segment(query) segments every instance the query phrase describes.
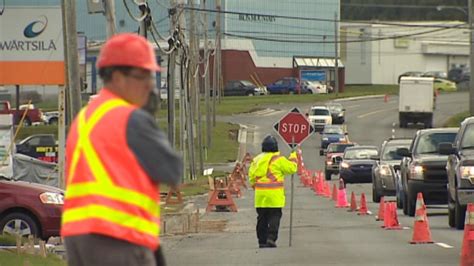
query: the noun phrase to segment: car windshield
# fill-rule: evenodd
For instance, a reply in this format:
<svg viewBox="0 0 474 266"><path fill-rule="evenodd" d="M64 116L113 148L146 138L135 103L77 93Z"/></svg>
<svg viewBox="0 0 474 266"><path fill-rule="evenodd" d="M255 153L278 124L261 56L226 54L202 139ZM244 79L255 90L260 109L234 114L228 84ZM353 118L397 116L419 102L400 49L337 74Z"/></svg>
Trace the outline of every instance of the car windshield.
<svg viewBox="0 0 474 266"><path fill-rule="evenodd" d="M342 128L343 127L335 126L326 126L324 129L323 134L337 134L341 135L345 133L344 132Z"/></svg>
<svg viewBox="0 0 474 266"><path fill-rule="evenodd" d="M335 153L343 153L347 147L352 147L355 145L353 144L330 144L328 147L328 152Z"/></svg>
<svg viewBox="0 0 474 266"><path fill-rule="evenodd" d="M256 86L254 84L249 81L244 80L240 82L242 83L242 84L246 86Z"/></svg>
<svg viewBox="0 0 474 266"><path fill-rule="evenodd" d="M317 116L325 116L329 115L329 111L326 109L311 109L310 115Z"/></svg>
<svg viewBox="0 0 474 266"><path fill-rule="evenodd" d="M397 154L396 150L399 148L409 148L410 144L409 143L405 145L400 144L398 145L389 145L385 146L385 147L382 154L382 160L401 160L403 157Z"/></svg>
<svg viewBox="0 0 474 266"><path fill-rule="evenodd" d="M328 105L328 109L332 112L341 112L343 108L342 107L341 105Z"/></svg>
<svg viewBox="0 0 474 266"><path fill-rule="evenodd" d="M468 124L466 128L463 135L462 136L461 145L461 149L469 148L472 149L474 148L474 124Z"/></svg>
<svg viewBox="0 0 474 266"><path fill-rule="evenodd" d="M456 136L455 132L450 133L446 132L442 133L434 133L422 135L419 140L415 151L416 154L429 154L438 153L438 145L441 143L446 142L453 143L454 140Z"/></svg>
<svg viewBox="0 0 474 266"><path fill-rule="evenodd" d="M378 155L378 151L375 149L368 148L366 149L354 149L346 150L344 155L344 159L357 160L362 160L369 159L373 156L377 156Z"/></svg>

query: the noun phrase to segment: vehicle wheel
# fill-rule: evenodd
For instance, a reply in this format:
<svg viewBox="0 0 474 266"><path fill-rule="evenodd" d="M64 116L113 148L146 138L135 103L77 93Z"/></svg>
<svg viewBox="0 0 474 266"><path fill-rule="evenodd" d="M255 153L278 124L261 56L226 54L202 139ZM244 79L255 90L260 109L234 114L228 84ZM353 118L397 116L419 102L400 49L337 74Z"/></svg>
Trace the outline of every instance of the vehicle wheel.
<svg viewBox="0 0 474 266"><path fill-rule="evenodd" d="M454 203L448 203L448 223L451 228L455 227L455 209L453 207Z"/></svg>
<svg viewBox="0 0 474 266"><path fill-rule="evenodd" d="M379 203L381 199L381 195L379 195L376 188L375 181L373 181L372 186L372 199L374 203Z"/></svg>
<svg viewBox="0 0 474 266"><path fill-rule="evenodd" d="M0 227L1 233L11 235L18 234L23 237L27 237L28 235L32 235L37 237L39 234L38 226L32 217L26 214L19 212L14 212L16 213L11 213L7 215L0 219Z"/></svg>
<svg viewBox="0 0 474 266"><path fill-rule="evenodd" d="M454 220L456 229L460 230L464 229L465 222L465 218L466 206L461 206L456 200L455 205L455 211L454 209L455 215Z"/></svg>
<svg viewBox="0 0 474 266"><path fill-rule="evenodd" d="M23 121L23 126L31 126L32 124L30 120L28 119L30 118L25 118Z"/></svg>
<svg viewBox="0 0 474 266"><path fill-rule="evenodd" d="M397 209L402 209L403 207L403 205L402 200L400 195L397 195L396 199L396 203Z"/></svg>
<svg viewBox="0 0 474 266"><path fill-rule="evenodd" d="M325 180L331 180L331 176L333 174L329 171L325 170Z"/></svg>
<svg viewBox="0 0 474 266"><path fill-rule="evenodd" d="M254 96L254 93L250 92L246 94L248 95L246 96Z"/></svg>
<svg viewBox="0 0 474 266"><path fill-rule="evenodd" d="M56 118L51 118L48 123L50 125L57 125L58 123L58 119Z"/></svg>

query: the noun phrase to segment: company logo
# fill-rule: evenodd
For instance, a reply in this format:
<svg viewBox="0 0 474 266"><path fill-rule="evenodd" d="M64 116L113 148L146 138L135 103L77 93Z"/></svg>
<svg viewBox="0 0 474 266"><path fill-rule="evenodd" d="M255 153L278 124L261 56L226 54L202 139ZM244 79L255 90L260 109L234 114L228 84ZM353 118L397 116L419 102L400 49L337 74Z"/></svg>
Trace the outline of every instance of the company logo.
<svg viewBox="0 0 474 266"><path fill-rule="evenodd" d="M38 36L46 29L48 22L46 16L40 16L39 19L32 22L26 26L23 33L26 38L34 38Z"/></svg>

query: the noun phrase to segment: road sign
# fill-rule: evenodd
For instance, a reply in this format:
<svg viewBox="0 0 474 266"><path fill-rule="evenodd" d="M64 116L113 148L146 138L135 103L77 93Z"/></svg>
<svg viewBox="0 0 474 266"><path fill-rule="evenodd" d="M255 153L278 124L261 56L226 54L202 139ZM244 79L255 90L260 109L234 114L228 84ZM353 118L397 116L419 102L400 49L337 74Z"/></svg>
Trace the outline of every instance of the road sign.
<svg viewBox="0 0 474 266"><path fill-rule="evenodd" d="M294 148L296 145L300 144L315 131L313 127L308 120L307 117L302 114L299 109L295 107L288 113L279 120L273 127L283 140L288 144L290 148Z"/></svg>

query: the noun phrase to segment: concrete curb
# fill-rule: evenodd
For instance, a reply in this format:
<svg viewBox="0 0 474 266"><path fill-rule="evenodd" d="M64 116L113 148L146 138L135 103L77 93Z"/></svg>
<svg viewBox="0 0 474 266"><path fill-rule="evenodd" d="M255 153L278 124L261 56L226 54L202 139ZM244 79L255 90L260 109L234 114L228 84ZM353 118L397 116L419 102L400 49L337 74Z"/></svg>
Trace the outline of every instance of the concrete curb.
<svg viewBox="0 0 474 266"><path fill-rule="evenodd" d="M362 96L352 97L338 99L332 100L335 102L339 102L352 101L368 99L378 98L382 98L386 95L370 95L366 96Z"/></svg>

